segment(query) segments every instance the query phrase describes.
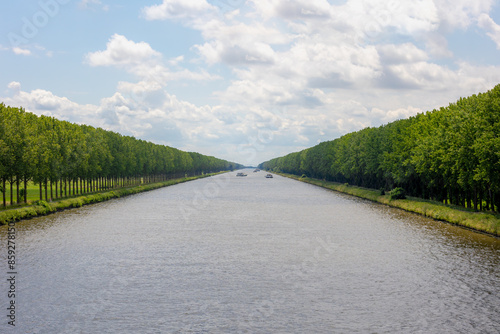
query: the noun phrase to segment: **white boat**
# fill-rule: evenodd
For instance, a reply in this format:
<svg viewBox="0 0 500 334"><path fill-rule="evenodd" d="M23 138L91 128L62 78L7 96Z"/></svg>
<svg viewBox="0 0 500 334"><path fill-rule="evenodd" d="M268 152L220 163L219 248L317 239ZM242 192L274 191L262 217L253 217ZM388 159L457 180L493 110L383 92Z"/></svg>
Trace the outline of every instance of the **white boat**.
<svg viewBox="0 0 500 334"><path fill-rule="evenodd" d="M247 176L247 174L240 172L235 175L241 177Z"/></svg>
<svg viewBox="0 0 500 334"><path fill-rule="evenodd" d="M273 175L272 174L268 174L264 177L269 178L273 178Z"/></svg>

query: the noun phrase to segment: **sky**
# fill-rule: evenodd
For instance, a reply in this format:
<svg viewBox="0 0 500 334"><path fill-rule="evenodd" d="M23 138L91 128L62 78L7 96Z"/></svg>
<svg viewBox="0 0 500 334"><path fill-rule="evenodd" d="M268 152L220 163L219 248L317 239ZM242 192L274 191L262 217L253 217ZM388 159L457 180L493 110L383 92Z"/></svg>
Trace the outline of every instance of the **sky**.
<svg viewBox="0 0 500 334"><path fill-rule="evenodd" d="M187 151L194 151L251 166L368 127L374 127L444 106L461 98L486 91L500 83L500 0L422 0L402 1L380 0L160 0L135 1L101 0L27 0L0 2L0 103L79 124L87 124Z"/></svg>

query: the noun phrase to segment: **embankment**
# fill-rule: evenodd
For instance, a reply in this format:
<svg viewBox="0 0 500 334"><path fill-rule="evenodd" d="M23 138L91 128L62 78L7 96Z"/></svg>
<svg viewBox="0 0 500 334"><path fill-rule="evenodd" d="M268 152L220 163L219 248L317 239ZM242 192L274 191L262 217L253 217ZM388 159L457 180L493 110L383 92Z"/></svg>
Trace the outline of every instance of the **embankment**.
<svg viewBox="0 0 500 334"><path fill-rule="evenodd" d="M411 197L404 199L393 200L389 195L381 195L380 190L369 189L343 184L304 177L289 174L277 173L277 174L343 193L366 199L383 204L426 216L437 220L446 222L478 231L500 237L500 216L491 213L467 211L461 208L442 204L438 202L425 200Z"/></svg>
<svg viewBox="0 0 500 334"><path fill-rule="evenodd" d="M102 202L110 199L117 198L152 190L197 179L218 174L219 173L213 173L196 176L174 179L162 182L150 184L145 184L131 187L115 189L109 191L85 195L77 197L63 199L51 202L41 201L36 201L29 205L17 208L0 211L0 225L5 225L11 222L50 214L67 209L81 207L85 205Z"/></svg>

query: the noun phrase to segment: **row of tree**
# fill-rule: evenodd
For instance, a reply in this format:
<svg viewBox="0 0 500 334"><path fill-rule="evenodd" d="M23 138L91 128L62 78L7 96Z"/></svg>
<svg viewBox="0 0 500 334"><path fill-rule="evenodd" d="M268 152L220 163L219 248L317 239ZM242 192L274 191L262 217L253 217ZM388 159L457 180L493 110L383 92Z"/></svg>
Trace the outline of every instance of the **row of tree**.
<svg viewBox="0 0 500 334"><path fill-rule="evenodd" d="M41 200L44 187L46 200L61 197L134 184L162 181L171 178L240 168L239 164L196 153L182 151L177 149L140 140L113 132L85 125L78 125L44 116L39 117L22 109L9 107L0 103L0 189L3 194L3 206L6 206L6 191L10 185L10 204L27 200L25 195L28 182L32 181L39 186ZM14 198L14 187L16 194Z"/></svg>
<svg viewBox="0 0 500 334"><path fill-rule="evenodd" d="M314 147L262 163L261 168L356 185L364 187L389 190L398 187L404 188L408 195L441 201L478 210L500 211L500 84L493 89L485 93L464 98L448 106L376 128L367 128L344 136L335 140L321 143Z"/></svg>

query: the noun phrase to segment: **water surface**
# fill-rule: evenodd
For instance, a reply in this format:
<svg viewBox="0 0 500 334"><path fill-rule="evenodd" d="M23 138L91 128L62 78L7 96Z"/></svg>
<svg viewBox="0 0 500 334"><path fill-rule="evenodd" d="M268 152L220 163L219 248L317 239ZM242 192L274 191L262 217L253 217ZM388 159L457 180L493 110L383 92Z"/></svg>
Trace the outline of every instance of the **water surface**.
<svg viewBox="0 0 500 334"><path fill-rule="evenodd" d="M5 313L0 329L23 333L445 333L497 333L500 326L500 239L484 235L282 177L264 178L265 174L248 172L248 177L236 177L236 172L186 183L22 222L16 224L17 267L16 288L16 326L13 331L7 324L8 283L3 280L0 302ZM7 228L2 226L0 233L2 248L0 259L3 274L7 276Z"/></svg>

